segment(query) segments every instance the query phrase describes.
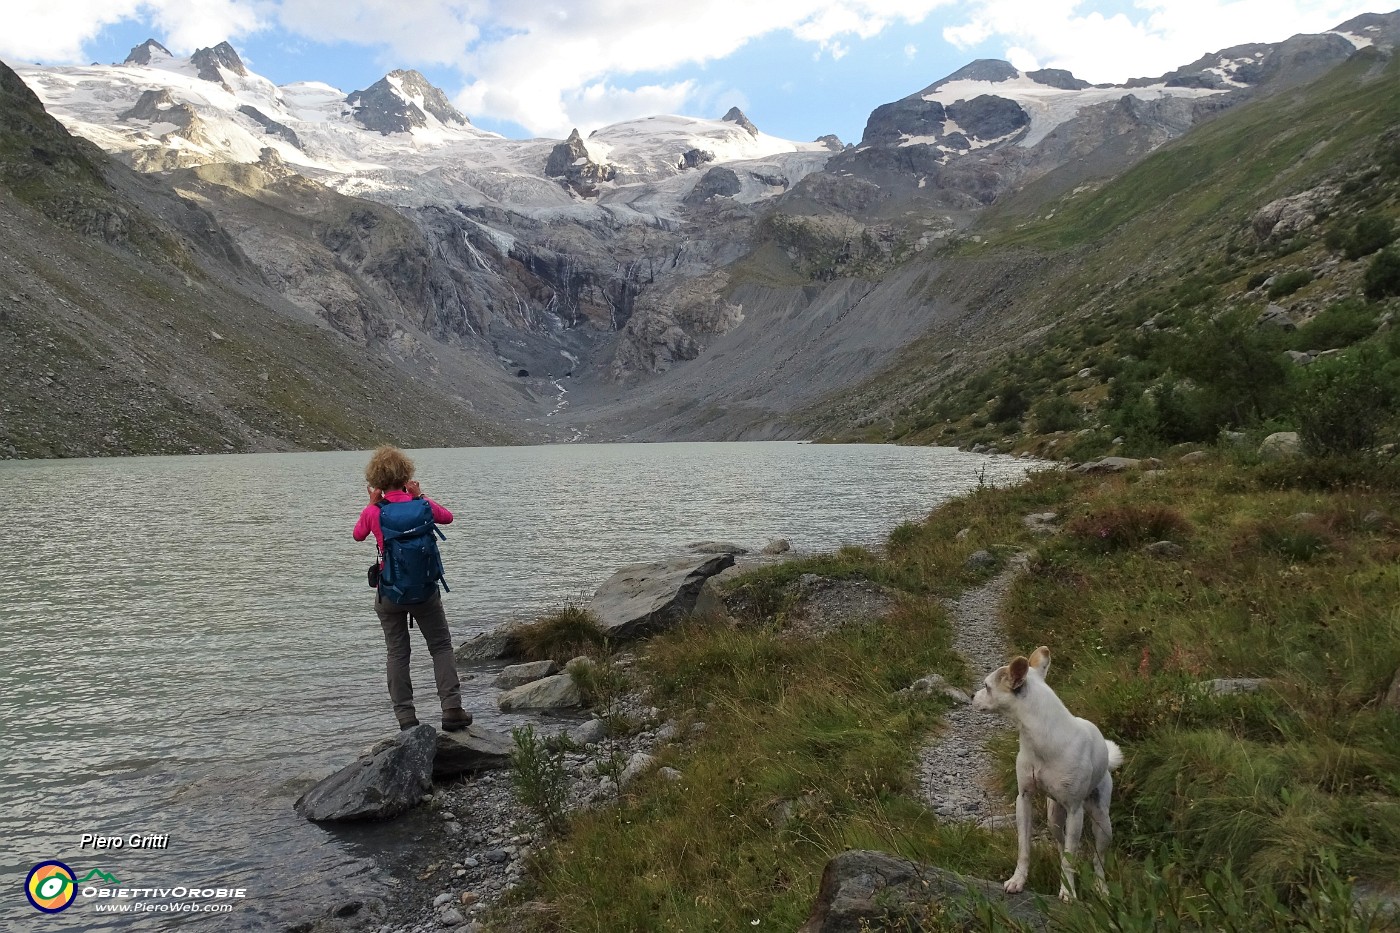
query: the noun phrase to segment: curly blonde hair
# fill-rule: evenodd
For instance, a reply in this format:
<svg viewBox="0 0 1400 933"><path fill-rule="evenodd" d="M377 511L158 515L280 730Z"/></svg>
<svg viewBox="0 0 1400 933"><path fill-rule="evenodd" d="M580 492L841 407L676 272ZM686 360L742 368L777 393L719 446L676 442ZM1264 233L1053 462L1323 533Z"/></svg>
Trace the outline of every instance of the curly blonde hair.
<svg viewBox="0 0 1400 933"><path fill-rule="evenodd" d="M365 477L370 486L381 490L390 489L402 489L413 477L415 470L414 463L397 447L385 445L375 450L365 470Z"/></svg>

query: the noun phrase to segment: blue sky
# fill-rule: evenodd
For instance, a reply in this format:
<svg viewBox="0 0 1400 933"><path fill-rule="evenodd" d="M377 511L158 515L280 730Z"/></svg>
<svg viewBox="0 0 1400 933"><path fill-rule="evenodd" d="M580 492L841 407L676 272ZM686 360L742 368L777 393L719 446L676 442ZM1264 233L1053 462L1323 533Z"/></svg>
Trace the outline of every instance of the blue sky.
<svg viewBox="0 0 1400 933"><path fill-rule="evenodd" d="M1385 12L1384 7L1343 0L763 0L692 0L676 8L646 0L607 0L512 3L501 0L428 0L402 5L389 0L52 0L20 10L0 44L0 60L57 63L118 62L135 45L152 36L179 54L228 38L255 71L279 83L319 79L347 91L366 87L394 67L417 68L448 93L477 125L511 136L563 136L575 124L585 132L615 120L663 112L716 116L738 104L764 132L804 141L829 132L856 142L872 108L918 90L977 57L1006 58L1023 67L1065 67L1094 82L1160 74L1216 49L1249 41L1277 41L1295 33L1326 30L1361 12Z"/></svg>

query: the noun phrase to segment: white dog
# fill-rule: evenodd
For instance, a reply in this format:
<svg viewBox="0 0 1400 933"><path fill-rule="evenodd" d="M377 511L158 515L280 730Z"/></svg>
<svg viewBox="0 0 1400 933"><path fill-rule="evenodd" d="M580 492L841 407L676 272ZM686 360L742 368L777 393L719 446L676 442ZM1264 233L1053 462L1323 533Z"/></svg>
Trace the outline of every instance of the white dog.
<svg viewBox="0 0 1400 933"><path fill-rule="evenodd" d="M1113 783L1110 771L1119 766L1124 758L1117 744L1105 740L1095 724L1072 715L1044 679L1050 664L1050 650L1042 645L1028 659L1020 656L988 675L971 702L978 710L995 711L1014 718L1019 724L1020 744L1016 765L1019 792L1016 805L1018 856L1015 872L1003 885L1008 894L1023 891L1027 880L1031 847L1033 794L1038 790L1046 794L1050 828L1061 853L1061 899L1068 901L1075 897L1072 863L1080 843L1086 811L1091 821L1095 837L1094 866L1101 890L1104 882L1103 858L1111 840L1110 805Z"/></svg>

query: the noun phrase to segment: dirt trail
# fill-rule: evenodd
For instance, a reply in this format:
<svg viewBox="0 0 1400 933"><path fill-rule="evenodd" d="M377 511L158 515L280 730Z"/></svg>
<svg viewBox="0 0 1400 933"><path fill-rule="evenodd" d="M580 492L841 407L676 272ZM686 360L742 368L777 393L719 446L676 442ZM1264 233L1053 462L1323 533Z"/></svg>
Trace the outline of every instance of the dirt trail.
<svg viewBox="0 0 1400 933"><path fill-rule="evenodd" d="M944 731L920 753L919 779L922 796L941 819L992 826L1013 825L1014 811L1010 802L996 788L997 779L990 771L985 746L990 735L1011 728L1005 719L995 714L980 712L967 705L958 705L946 715ZM1025 554L1015 556L1003 571L985 585L964 592L958 599L944 601L952 614L955 649L965 657L976 684L990 671L1006 662L1008 654L1001 622L1001 605L1015 578L1027 568Z"/></svg>

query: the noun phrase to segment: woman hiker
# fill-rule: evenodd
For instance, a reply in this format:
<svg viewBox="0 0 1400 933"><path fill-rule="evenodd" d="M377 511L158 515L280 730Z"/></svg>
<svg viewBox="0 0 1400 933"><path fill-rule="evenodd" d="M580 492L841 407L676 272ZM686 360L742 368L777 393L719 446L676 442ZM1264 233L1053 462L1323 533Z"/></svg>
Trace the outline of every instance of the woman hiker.
<svg viewBox="0 0 1400 933"><path fill-rule="evenodd" d="M413 479L415 465L399 448L383 445L374 452L365 470L369 503L361 513L352 533L355 541L362 541L373 533L380 552L379 570L384 573L376 590L375 609L385 637L388 689L401 730L418 726L410 674L410 616L416 621L430 650L442 713L442 728L447 731L463 730L472 723L472 715L463 709L451 638L437 585L442 573L432 532L437 524L451 524L454 515L447 509L422 495L419 483ZM421 510L421 523L416 550L398 544L405 516L413 516L416 509ZM391 587L386 569L385 528L396 551L394 566L401 575L418 579L396 579ZM389 510L390 518L385 519L386 506L414 501L418 504ZM405 600L397 603L390 596L406 594ZM427 562L419 558L428 551L432 552ZM425 549L421 538L432 544Z"/></svg>

